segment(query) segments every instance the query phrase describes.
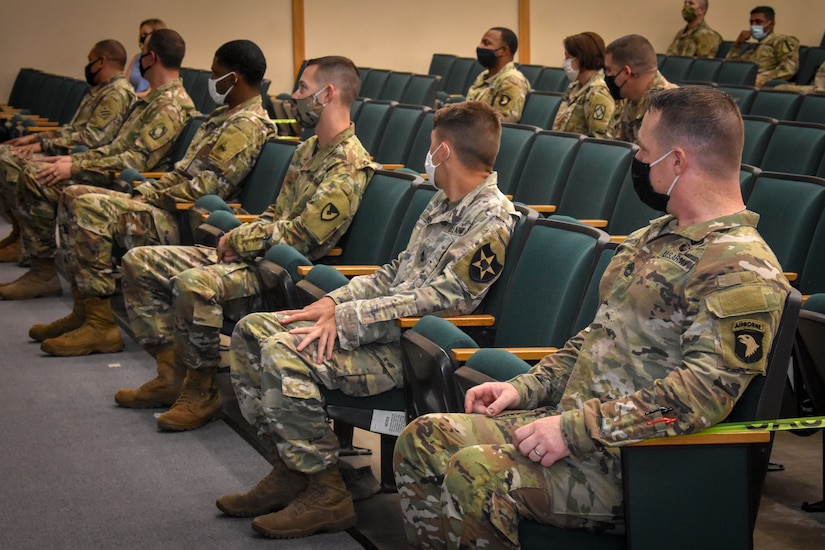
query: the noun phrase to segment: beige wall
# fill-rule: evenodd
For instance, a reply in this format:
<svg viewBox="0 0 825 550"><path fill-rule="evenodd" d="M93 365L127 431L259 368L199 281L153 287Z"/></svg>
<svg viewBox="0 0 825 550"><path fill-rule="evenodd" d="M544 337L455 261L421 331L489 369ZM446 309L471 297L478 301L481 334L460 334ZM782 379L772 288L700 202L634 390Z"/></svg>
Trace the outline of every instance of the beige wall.
<svg viewBox="0 0 825 550"><path fill-rule="evenodd" d="M0 101L6 100L19 67L27 66L80 78L90 45L103 38L115 38L124 43L130 56L137 52L137 24L146 17L160 17L182 34L187 43L186 67L209 68L215 49L225 41L248 37L262 47L268 59L267 77L273 81L271 91L289 90L293 79L292 55L291 0L146 0L127 2L123 0L5 0L0 46ZM506 26L518 30L518 0L346 0L305 0L306 56L311 57L335 53L350 56L358 65L425 73L433 52L472 56L482 33L491 26ZM560 65L562 39L569 34L590 30L600 33L607 42L629 32L647 35L658 51L664 51L681 24L679 0L624 1L619 11L614 0L577 0L573 2L531 0L531 63ZM767 3L777 9L777 32L796 34L805 45L818 45L825 29L825 0L773 0ZM711 0L708 22L730 40L747 26L748 12L762 0Z"/></svg>

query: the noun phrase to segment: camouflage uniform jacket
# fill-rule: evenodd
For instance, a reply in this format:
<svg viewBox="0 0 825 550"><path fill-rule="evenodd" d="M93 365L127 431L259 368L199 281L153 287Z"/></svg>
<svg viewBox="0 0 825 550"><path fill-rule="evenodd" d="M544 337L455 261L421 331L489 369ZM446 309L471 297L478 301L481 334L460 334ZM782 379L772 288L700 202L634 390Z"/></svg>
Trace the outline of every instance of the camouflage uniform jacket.
<svg viewBox="0 0 825 550"><path fill-rule="evenodd" d="M769 80L778 79L790 80L796 73L799 67L799 41L796 37L772 33L752 47L753 43L734 44L728 54L727 58L733 60L749 61L757 63L759 67L756 79L756 86L761 86Z"/></svg>
<svg viewBox="0 0 825 550"><path fill-rule="evenodd" d="M700 25L693 29L687 27L677 32L673 40L666 53L668 55L702 57L703 58L711 58L715 57L723 39L719 33L709 27L705 21L702 21Z"/></svg>
<svg viewBox="0 0 825 550"><path fill-rule="evenodd" d="M110 172L117 171L130 167L139 171L154 170L164 170L170 168L168 155L188 119L195 114L195 108L191 99L183 87L179 78L154 90L145 98L137 100L131 112L115 139L111 143L86 152L72 155L72 179L79 183L89 182L99 185L111 181Z"/></svg>
<svg viewBox="0 0 825 550"><path fill-rule="evenodd" d="M238 190L240 184L253 167L263 146L269 138L277 135L277 129L263 108L260 96L256 96L231 110L226 106L216 109L202 124L194 136L183 158L176 164L174 169L156 181L150 180L139 185L134 191L144 197L147 202L159 207L171 208L174 202L192 202L207 194L214 194L224 198L232 197Z"/></svg>
<svg viewBox="0 0 825 550"><path fill-rule="evenodd" d="M825 93L825 63L821 64L816 73L814 79L814 85L813 92L818 93Z"/></svg>
<svg viewBox="0 0 825 550"><path fill-rule="evenodd" d="M650 91L661 89L668 89L677 88L678 86L667 81L658 70L647 91L640 101L634 102L628 99L624 101L624 105L619 115L618 123L616 133L616 138L625 141L633 143L637 142L638 132L647 109L647 98Z"/></svg>
<svg viewBox="0 0 825 550"><path fill-rule="evenodd" d="M510 62L501 69L496 75L489 77L489 70L482 71L469 89L466 97L468 101L476 100L489 104L501 115L503 122L515 123L520 121L526 97L530 89L529 81L516 67L514 62Z"/></svg>
<svg viewBox="0 0 825 550"><path fill-rule="evenodd" d="M136 97L133 90L122 73L118 73L107 82L91 88L84 96L72 120L66 125L56 130L40 134L38 139L45 154L65 154L64 149L69 151L76 145L84 145L92 149L108 144L114 139L123 124Z"/></svg>
<svg viewBox="0 0 825 550"><path fill-rule="evenodd" d="M701 430L724 419L753 376L764 373L768 353L790 287L775 256L755 229L759 215L746 211L691 226L677 227L672 215L656 219L648 227L635 232L619 247L600 284L600 307L591 325L572 338L556 355L548 355L525 375L510 380L520 392L522 409L548 405L562 415L562 432L572 454L582 459L598 451L619 452L613 446L653 437L672 436ZM665 417L676 422L664 423Z"/></svg>
<svg viewBox="0 0 825 550"><path fill-rule="evenodd" d="M604 81L603 71L598 71L583 85L577 80L572 81L565 93L553 124L553 130L558 131L574 132L598 138L608 139L612 138L615 131L615 123L614 112L616 108L616 103L612 97Z"/></svg>
<svg viewBox="0 0 825 550"><path fill-rule="evenodd" d="M398 342L401 331L394 320L407 316L419 316L436 313L444 315L466 314L474 310L499 275L504 264L506 250L518 215L512 204L497 188L497 176L494 171L487 179L457 203L451 205L442 190L435 194L416 223L406 249L394 260L371 275L353 278L349 284L328 294L338 304L335 313L339 342L341 349L352 350L371 342L385 343Z"/></svg>
<svg viewBox="0 0 825 550"><path fill-rule="evenodd" d="M349 227L376 166L354 133L352 124L325 147L318 150L317 136L311 137L296 149L276 201L253 222L240 226L227 233L227 244L246 261L262 255L274 244L288 244L312 260L322 257L331 250Z"/></svg>

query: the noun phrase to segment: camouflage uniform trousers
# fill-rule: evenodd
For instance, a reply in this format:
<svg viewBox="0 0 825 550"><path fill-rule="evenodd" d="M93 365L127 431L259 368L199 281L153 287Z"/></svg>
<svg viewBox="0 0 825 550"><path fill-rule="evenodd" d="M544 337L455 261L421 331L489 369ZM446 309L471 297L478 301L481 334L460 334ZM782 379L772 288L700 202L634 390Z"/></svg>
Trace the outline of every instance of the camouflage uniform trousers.
<svg viewBox="0 0 825 550"><path fill-rule="evenodd" d="M321 386L355 397L372 396L401 386L402 381L400 344L396 342L385 344L367 344L351 351L345 351L336 346L332 359L317 363L314 358L317 348L315 341L300 353L296 349L305 336L289 334L288 329L313 324L306 321L283 326L278 315L271 313L256 313L243 318L233 330L230 359L232 381L242 414L250 424L257 428L259 434L272 437L281 457L290 468L308 474L318 473L338 462L339 441L327 422Z"/></svg>
<svg viewBox="0 0 825 550"><path fill-rule="evenodd" d="M552 413L547 409L537 409L532 411L510 411L493 418L477 414L431 414L417 418L404 429L395 446L394 466L408 543L414 548L519 548L518 523L523 518L564 528L620 533L624 530L619 451L615 449L595 453L583 461L571 455L547 468L523 456L512 443L512 434L517 428ZM462 508L460 502L472 503L472 508Z"/></svg>
<svg viewBox="0 0 825 550"><path fill-rule="evenodd" d="M16 210L17 194L17 183L23 169L29 161L22 159L13 153L9 146L0 145L0 208L4 212L12 212ZM36 159L39 155L34 155L31 159Z"/></svg>
<svg viewBox="0 0 825 550"><path fill-rule="evenodd" d="M256 264L244 262L218 263L216 251L212 248L192 246L154 246L133 248L123 257L123 293L131 327L139 343L146 348L164 347L173 344L178 358L189 368L195 369L220 367L220 339L224 316L237 320L245 314L263 309L263 302Z"/></svg>
<svg viewBox="0 0 825 550"><path fill-rule="evenodd" d="M26 254L36 258L47 259L55 257L56 249L55 228L57 208L64 190L66 186L60 184L48 186L40 184L36 175L38 170L50 164L40 162L31 162L24 167L17 185L17 207L16 211L20 224L22 251Z"/></svg>
<svg viewBox="0 0 825 550"><path fill-rule="evenodd" d="M115 292L116 286L112 263L114 243L127 250L138 246L178 244L179 240L177 214L141 201L135 200L128 194L85 185L73 185L65 188L57 215L60 244L56 260L60 270L69 280L74 280L82 294L96 296L110 296Z"/></svg>

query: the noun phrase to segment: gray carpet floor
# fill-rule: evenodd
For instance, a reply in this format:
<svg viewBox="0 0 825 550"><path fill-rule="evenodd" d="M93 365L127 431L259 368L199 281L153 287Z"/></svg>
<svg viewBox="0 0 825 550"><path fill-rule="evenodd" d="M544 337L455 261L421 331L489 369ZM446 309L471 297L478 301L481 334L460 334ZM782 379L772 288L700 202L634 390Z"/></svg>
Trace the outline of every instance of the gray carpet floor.
<svg viewBox="0 0 825 550"><path fill-rule="evenodd" d="M91 548L148 549L210 548L357 549L364 548L348 533L326 534L298 540L274 541L254 534L250 520L225 517L213 506L216 496L249 488L270 470L267 461L226 423L220 420L192 433L159 433L153 410L137 411L118 408L112 398L119 387L140 385L154 374L153 360L130 339L122 353L75 358L48 357L27 336L28 328L34 323L51 321L68 313L72 299L66 296L18 302L0 301L0 412L0 549ZM0 263L0 281L9 281L24 272L14 265Z"/></svg>

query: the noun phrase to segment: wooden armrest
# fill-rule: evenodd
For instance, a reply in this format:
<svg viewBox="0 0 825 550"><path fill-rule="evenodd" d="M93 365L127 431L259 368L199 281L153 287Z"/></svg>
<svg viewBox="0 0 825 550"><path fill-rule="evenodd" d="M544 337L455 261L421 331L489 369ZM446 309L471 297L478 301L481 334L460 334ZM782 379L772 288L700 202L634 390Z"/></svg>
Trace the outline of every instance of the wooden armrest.
<svg viewBox="0 0 825 550"><path fill-rule="evenodd" d="M259 216L260 215L254 214L235 214L236 218L240 221L244 223L248 223L256 220Z"/></svg>
<svg viewBox="0 0 825 550"><path fill-rule="evenodd" d="M610 238L610 242L615 243L621 243L625 241L627 237L626 235L611 235Z"/></svg>
<svg viewBox="0 0 825 550"><path fill-rule="evenodd" d="M552 213L556 211L556 205L528 205L528 207L540 213Z"/></svg>
<svg viewBox="0 0 825 550"><path fill-rule="evenodd" d="M338 257L342 255L343 251L344 250L340 247L335 247L329 251L326 255L328 257Z"/></svg>
<svg viewBox="0 0 825 550"><path fill-rule="evenodd" d="M804 304L811 295L802 295L802 303Z"/></svg>
<svg viewBox="0 0 825 550"><path fill-rule="evenodd" d="M630 444L628 446L637 447L687 445L731 444L766 443L770 441L770 431L743 431L745 432L721 433L711 433L705 434L701 432L694 434L670 437L664 437L652 438Z"/></svg>
<svg viewBox="0 0 825 550"><path fill-rule="evenodd" d="M590 219L579 219L580 222L597 228L603 228L608 226L608 220Z"/></svg>
<svg viewBox="0 0 825 550"><path fill-rule="evenodd" d="M142 176L148 179L159 179L163 177L164 175L168 173L169 172L157 171L151 171L147 172L141 172Z"/></svg>
<svg viewBox="0 0 825 550"><path fill-rule="evenodd" d="M514 197L512 194L505 194L505 196L508 200L512 201Z"/></svg>
<svg viewBox="0 0 825 550"><path fill-rule="evenodd" d="M31 126L26 129L29 134L36 133L40 133L53 131L56 128L53 126Z"/></svg>
<svg viewBox="0 0 825 550"><path fill-rule="evenodd" d="M521 359L527 361L534 361L543 359L546 355L558 352L558 348L552 347L530 347L528 348L499 348L514 354ZM471 356L482 348L452 348L451 355L454 360L458 362L466 362Z"/></svg>
<svg viewBox="0 0 825 550"><path fill-rule="evenodd" d="M442 317L446 320L457 326L489 327L495 325L495 317L487 314L472 314L465 315ZM411 328L421 317L403 317L396 320L397 324L402 328Z"/></svg>
<svg viewBox="0 0 825 550"><path fill-rule="evenodd" d="M798 274L794 272L784 272L784 274L788 281L793 282L791 281L796 281L798 277Z"/></svg>
<svg viewBox="0 0 825 550"><path fill-rule="evenodd" d="M394 163L385 163L387 164L382 164L382 168L385 170L397 170L405 167L405 165L404 164Z"/></svg>
<svg viewBox="0 0 825 550"><path fill-rule="evenodd" d="M175 202L176 210L180 211L184 211L189 210L193 208L195 203L193 202ZM242 206L238 203L228 203L228 207L229 206L233 208L239 208Z"/></svg>
<svg viewBox="0 0 825 550"><path fill-rule="evenodd" d="M382 266L374 265L332 265L330 266L349 278L360 275L368 275L373 273L378 270ZM297 272L302 276L306 276L314 266L297 266Z"/></svg>

